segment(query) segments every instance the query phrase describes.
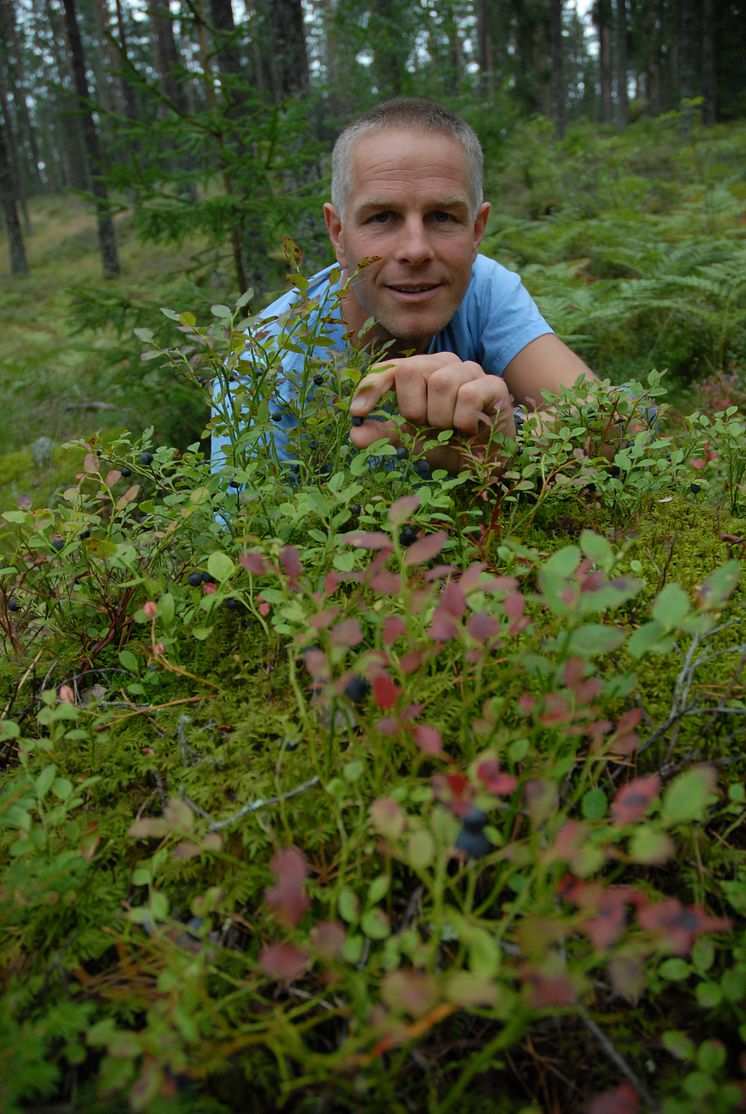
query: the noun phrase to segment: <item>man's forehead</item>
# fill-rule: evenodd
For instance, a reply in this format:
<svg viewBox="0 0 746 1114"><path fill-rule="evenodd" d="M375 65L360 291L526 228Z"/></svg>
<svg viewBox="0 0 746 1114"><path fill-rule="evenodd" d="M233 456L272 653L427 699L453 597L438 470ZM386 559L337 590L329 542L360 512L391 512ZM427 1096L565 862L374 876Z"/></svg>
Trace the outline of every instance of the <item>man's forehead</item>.
<svg viewBox="0 0 746 1114"><path fill-rule="evenodd" d="M468 187L469 168L465 149L458 139L443 132L413 128L387 127L365 134L358 139L351 152L351 168L354 187L364 187L369 179L375 179L385 186L386 182L396 183L441 178L452 183L449 193L458 194Z"/></svg>

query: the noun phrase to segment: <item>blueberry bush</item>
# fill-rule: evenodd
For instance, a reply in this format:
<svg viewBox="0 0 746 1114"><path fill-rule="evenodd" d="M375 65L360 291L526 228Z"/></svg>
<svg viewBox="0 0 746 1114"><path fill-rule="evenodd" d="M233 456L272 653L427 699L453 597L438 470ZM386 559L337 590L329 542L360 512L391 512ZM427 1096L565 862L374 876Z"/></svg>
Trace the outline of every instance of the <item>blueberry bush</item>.
<svg viewBox="0 0 746 1114"><path fill-rule="evenodd" d="M308 357L292 397L278 395L280 354L322 346L330 307L304 303L273 343L262 339L244 300L214 307L206 325L189 312L165 310L174 343L165 349L142 327L143 358L215 399L213 430L230 438L225 461L207 462L200 441L180 450L130 435L78 443L78 476L45 507L25 499L2 515L0 722L3 764L0 822L3 996L0 1011L0 1092L5 1110L136 1111L454 1111L467 1101L473 1111L722 1114L743 1110L746 962L743 836L746 637L739 560L746 523L746 429L735 405L671 424L659 373L623 390L608 383L564 392L541 428L529 419L497 468L475 457L458 477L430 471L420 448L379 442L363 454L349 449L349 400L367 357ZM271 429L288 416L290 461L277 460Z"/></svg>

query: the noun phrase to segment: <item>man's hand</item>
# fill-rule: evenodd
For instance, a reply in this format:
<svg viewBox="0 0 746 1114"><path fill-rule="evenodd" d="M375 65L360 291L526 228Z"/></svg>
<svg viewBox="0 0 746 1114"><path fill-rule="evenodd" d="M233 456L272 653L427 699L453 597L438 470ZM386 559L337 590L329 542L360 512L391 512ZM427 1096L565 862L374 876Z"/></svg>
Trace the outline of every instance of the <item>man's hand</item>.
<svg viewBox="0 0 746 1114"><path fill-rule="evenodd" d="M462 360L451 352L391 359L361 379L350 405L350 414L356 418L365 418L374 411L386 393L396 391L398 411L414 432L421 430L425 433L453 429L461 440L469 439L471 449L478 449L487 442L493 427L513 439L515 434L511 399L506 385L500 376L486 374L477 363ZM395 423L370 420L352 428L350 436L355 447L365 448L384 436L396 444L399 432ZM427 456L432 466L456 470L463 461L463 456L454 445L435 451Z"/></svg>

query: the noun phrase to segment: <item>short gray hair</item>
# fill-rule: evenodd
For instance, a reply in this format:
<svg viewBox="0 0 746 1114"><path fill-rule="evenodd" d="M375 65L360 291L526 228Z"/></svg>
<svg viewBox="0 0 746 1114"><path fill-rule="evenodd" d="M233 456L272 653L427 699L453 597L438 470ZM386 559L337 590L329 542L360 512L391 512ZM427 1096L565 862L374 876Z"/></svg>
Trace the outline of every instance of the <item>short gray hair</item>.
<svg viewBox="0 0 746 1114"><path fill-rule="evenodd" d="M336 141L332 156L332 182L331 191L332 203L341 218L351 187L351 165L353 148L359 139L368 134L387 128L409 128L446 134L460 142L466 154L469 174L470 206L474 217L483 199L483 155L479 139L470 125L445 107L425 98L395 98L375 106L345 128Z"/></svg>

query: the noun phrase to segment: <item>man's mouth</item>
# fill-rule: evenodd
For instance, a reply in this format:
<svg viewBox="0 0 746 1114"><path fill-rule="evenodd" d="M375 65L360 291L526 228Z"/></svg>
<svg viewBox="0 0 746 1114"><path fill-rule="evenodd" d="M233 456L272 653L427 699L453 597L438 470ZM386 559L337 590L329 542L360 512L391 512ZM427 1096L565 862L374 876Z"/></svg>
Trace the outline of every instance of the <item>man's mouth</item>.
<svg viewBox="0 0 746 1114"><path fill-rule="evenodd" d="M425 294L438 289L441 284L437 283L433 284L423 284L409 285L387 284L387 289L406 295L410 295Z"/></svg>

